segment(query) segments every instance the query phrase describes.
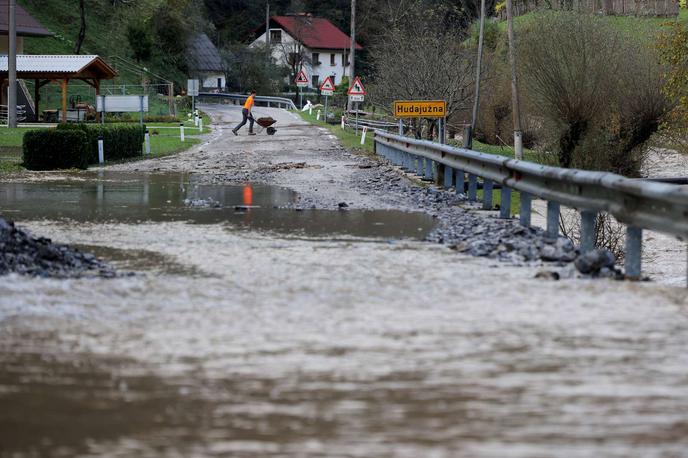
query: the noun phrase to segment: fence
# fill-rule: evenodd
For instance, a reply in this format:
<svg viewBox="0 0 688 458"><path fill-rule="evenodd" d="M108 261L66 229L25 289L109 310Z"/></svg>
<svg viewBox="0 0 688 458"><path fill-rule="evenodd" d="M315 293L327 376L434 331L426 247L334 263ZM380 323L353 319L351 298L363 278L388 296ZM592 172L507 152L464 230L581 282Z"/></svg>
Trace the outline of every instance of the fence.
<svg viewBox="0 0 688 458"><path fill-rule="evenodd" d="M219 93L207 93L199 93L198 100L200 102L211 103L240 104L248 98L248 95L241 94ZM256 105L263 104L268 107L284 108L293 110L297 109L294 103L291 99L281 97L261 96L255 96L254 101Z"/></svg>
<svg viewBox="0 0 688 458"><path fill-rule="evenodd" d="M469 201L477 201L477 177L483 178L483 208L492 208L492 185L499 182L502 186L500 216L508 219L511 215L511 189L519 191L521 195L520 221L523 226L530 226L531 203L533 196L547 200L547 234L552 237L558 236L560 205L577 209L581 214L581 252L587 252L594 248L595 219L598 213L608 213L626 225L625 268L627 277L637 279L641 274L642 229L649 229L670 234L684 240L688 238L688 188L678 185L646 180L631 179L611 173L557 168L405 137L377 130L374 136L375 152L406 169L436 180L442 177L444 187L456 186L457 190L464 191L467 177Z"/></svg>
<svg viewBox="0 0 688 458"><path fill-rule="evenodd" d="M518 16L539 9L548 9L574 11L585 13L624 16L655 17L676 17L679 12L679 2L674 0L543 0L516 0L514 4L514 15ZM497 14L500 19L505 20L507 15L504 8Z"/></svg>

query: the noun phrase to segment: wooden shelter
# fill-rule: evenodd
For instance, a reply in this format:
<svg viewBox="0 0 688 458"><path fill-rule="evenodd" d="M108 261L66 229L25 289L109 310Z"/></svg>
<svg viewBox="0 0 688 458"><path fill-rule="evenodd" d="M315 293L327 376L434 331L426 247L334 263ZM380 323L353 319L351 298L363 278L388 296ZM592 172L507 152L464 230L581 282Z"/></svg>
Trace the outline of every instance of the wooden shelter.
<svg viewBox="0 0 688 458"><path fill-rule="evenodd" d="M67 99L69 80L81 80L95 88L96 95L100 95L100 84L102 79L114 79L118 73L100 57L96 55L17 55L17 79L33 79L35 83L34 101L36 114L40 113L39 108L40 88L50 83L60 84L62 92L61 103L61 122L67 122ZM8 82L8 55L0 55L0 78L2 90L0 94L0 104L6 104L6 89Z"/></svg>

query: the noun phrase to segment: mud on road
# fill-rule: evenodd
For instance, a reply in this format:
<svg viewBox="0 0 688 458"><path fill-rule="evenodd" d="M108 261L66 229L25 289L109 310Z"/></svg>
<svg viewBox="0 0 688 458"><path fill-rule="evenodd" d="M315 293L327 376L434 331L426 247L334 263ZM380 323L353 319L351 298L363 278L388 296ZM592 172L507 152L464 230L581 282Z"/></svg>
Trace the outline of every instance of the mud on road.
<svg viewBox="0 0 688 458"><path fill-rule="evenodd" d="M186 184L169 185L153 198L152 181L111 192L105 177L101 192L96 171L75 177L92 183L90 201L73 200L102 217L82 220L63 218L53 209L50 217L18 217L18 224L57 242L90 247L117 266L146 272L132 277L49 279L12 275L0 279L0 456L46 456L429 457L619 457L684 456L688 446L688 303L685 290L644 283L581 280L557 282L534 279L534 266L517 267L488 256L467 256L445 245L400 238L288 234L211 219L212 209L194 221L183 212L172 220L165 201L184 201ZM189 152L163 159L118 165L105 172L193 172L194 183L262 183L291 189L278 204L305 216L312 205L339 216L342 201L352 209L423 210L458 233L482 231L492 237L492 220L476 216L483 229L443 223L445 210L458 216L476 213L451 204L451 196L422 187L372 160L347 154L328 133L274 110L277 134L233 137L229 129L240 119L238 108L206 107L220 123L206 143ZM154 207L156 218L149 218L130 202ZM109 205L119 217L102 216L100 203ZM465 241L467 250L494 250ZM250 208L239 219L251 219Z"/></svg>

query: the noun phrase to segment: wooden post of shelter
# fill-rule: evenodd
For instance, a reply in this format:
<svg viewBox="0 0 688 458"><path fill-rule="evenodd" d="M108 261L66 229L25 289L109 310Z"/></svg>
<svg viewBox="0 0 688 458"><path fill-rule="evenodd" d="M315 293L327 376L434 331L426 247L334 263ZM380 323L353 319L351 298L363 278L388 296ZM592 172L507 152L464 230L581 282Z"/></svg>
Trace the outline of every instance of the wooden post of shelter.
<svg viewBox="0 0 688 458"><path fill-rule="evenodd" d="M34 103L35 121L38 122L39 120L39 116L40 110L39 112L40 98L40 80L38 79L34 79Z"/></svg>

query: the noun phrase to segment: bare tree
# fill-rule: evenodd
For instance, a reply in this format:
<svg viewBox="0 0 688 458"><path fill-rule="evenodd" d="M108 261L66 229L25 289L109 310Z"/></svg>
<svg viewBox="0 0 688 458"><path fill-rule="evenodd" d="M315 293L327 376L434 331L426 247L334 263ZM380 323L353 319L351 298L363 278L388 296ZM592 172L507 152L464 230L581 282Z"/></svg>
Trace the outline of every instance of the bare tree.
<svg viewBox="0 0 688 458"><path fill-rule="evenodd" d="M80 16L80 28L79 32L75 46L75 54L79 54L85 37L86 30L85 7L85 0L79 0Z"/></svg>
<svg viewBox="0 0 688 458"><path fill-rule="evenodd" d="M289 76L289 84L294 86L296 77L305 65L310 65L311 61L311 57L308 53L306 48L304 42L313 31L311 23L311 19L310 15L301 14L294 16L296 25L290 32L289 36L282 36L280 43L271 43L280 49L280 63L288 68Z"/></svg>
<svg viewBox="0 0 688 458"><path fill-rule="evenodd" d="M371 56L375 64L374 82L369 89L375 104L389 110L393 101L403 99L446 100L448 116L465 109L469 106L473 93L471 89L473 82L474 54L462 45L465 36L454 28L442 26L442 18L446 12L441 9L427 9L420 0L407 5L404 11L398 11L396 22L388 27L387 31L371 49ZM432 136L434 121L428 121L430 128L427 136Z"/></svg>

